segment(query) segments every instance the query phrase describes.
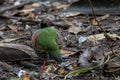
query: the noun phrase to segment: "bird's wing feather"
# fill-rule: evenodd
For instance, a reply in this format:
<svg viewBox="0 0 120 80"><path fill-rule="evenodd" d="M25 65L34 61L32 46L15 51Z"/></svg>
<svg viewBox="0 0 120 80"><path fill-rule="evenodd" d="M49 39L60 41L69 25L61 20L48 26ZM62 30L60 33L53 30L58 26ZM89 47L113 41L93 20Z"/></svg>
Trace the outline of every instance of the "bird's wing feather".
<svg viewBox="0 0 120 80"><path fill-rule="evenodd" d="M41 53L45 52L44 51L44 50L38 43L38 38L39 34L36 32L32 35L32 44L35 48L35 49Z"/></svg>

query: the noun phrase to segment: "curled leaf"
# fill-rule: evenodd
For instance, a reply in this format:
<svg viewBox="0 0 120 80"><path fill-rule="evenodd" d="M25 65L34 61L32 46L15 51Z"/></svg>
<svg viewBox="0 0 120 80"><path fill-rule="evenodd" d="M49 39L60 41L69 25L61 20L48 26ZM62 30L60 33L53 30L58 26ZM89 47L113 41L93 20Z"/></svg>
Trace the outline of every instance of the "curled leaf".
<svg viewBox="0 0 120 80"><path fill-rule="evenodd" d="M0 60L3 61L12 61L21 60L25 60L37 58L37 56L32 48L29 47L25 45L16 44L8 43L0 43L0 52L1 50L0 56Z"/></svg>

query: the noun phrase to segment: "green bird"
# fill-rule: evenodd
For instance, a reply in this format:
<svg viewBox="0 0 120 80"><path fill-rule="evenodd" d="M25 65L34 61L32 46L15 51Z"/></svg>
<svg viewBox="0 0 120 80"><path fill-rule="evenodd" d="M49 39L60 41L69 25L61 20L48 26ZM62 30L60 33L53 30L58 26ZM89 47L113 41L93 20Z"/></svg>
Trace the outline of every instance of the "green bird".
<svg viewBox="0 0 120 80"><path fill-rule="evenodd" d="M42 20L41 21L41 29L39 29L36 31L35 32L32 36L32 43L36 52L40 59L43 58L44 59L43 66L42 64L41 68L43 71L47 61L47 57L48 58L55 60L54 65L57 66L57 62L60 63L63 61L60 53L60 49L57 43L57 33L55 29L55 28L47 26L51 23L50 22L48 19L44 19Z"/></svg>

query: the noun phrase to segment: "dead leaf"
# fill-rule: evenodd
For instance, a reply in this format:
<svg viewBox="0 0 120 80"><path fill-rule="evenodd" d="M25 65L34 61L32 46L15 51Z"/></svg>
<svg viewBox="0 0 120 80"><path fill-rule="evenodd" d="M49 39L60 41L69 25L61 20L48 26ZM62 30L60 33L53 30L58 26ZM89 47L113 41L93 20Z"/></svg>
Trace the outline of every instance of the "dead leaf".
<svg viewBox="0 0 120 80"><path fill-rule="evenodd" d="M21 75L21 79L24 80L30 80L30 75L28 71L27 71Z"/></svg>
<svg viewBox="0 0 120 80"><path fill-rule="evenodd" d="M90 42L91 41L95 42L97 40L101 40L105 38L104 33L100 33L102 34L97 34L88 36L87 38ZM120 36L116 34L112 34L108 33L106 34L109 35L113 40L113 38L117 38L120 39Z"/></svg>
<svg viewBox="0 0 120 80"><path fill-rule="evenodd" d="M66 12L68 13L63 13L58 16L63 17L67 17L65 18L70 17L76 16L82 13L78 12Z"/></svg>
<svg viewBox="0 0 120 80"><path fill-rule="evenodd" d="M64 9L65 9L71 5L66 4L62 4L59 2L54 2L50 5L53 7L57 10Z"/></svg>
<svg viewBox="0 0 120 80"><path fill-rule="evenodd" d="M107 19L110 15L111 14L107 14L103 16L97 18L98 21L101 21Z"/></svg>
<svg viewBox="0 0 120 80"><path fill-rule="evenodd" d="M0 60L3 61L12 61L21 60L25 60L37 58L37 56L33 49L28 46L24 45L17 44L7 43L0 43L0 49L1 51L0 56Z"/></svg>
<svg viewBox="0 0 120 80"><path fill-rule="evenodd" d="M33 7L37 7L42 6L38 3L33 3L32 5Z"/></svg>
<svg viewBox="0 0 120 80"><path fill-rule="evenodd" d="M70 27L68 30L68 32L72 33L77 34L83 30L79 27L73 26L75 27Z"/></svg>
<svg viewBox="0 0 120 80"><path fill-rule="evenodd" d="M1 40L0 43L5 42L10 42L15 41L21 38L6 38L8 39Z"/></svg>
<svg viewBox="0 0 120 80"><path fill-rule="evenodd" d="M60 68L57 73L60 75L65 75L69 72L63 68Z"/></svg>
<svg viewBox="0 0 120 80"><path fill-rule="evenodd" d="M96 47L92 47L85 50L82 55L80 55L78 63L81 65L79 66L89 66L90 64L90 62L89 62L93 57L97 60L102 59L103 58L103 54L102 49L98 46L94 46Z"/></svg>
<svg viewBox="0 0 120 80"><path fill-rule="evenodd" d="M88 21L91 25L96 26L98 25L98 23L95 18L90 18Z"/></svg>
<svg viewBox="0 0 120 80"><path fill-rule="evenodd" d="M104 34L105 38L109 41L114 41L114 40L110 35L106 34Z"/></svg>
<svg viewBox="0 0 120 80"><path fill-rule="evenodd" d="M68 8L70 5L63 5L65 4L57 6L54 8L60 10L60 9L64 9L64 10Z"/></svg>
<svg viewBox="0 0 120 80"><path fill-rule="evenodd" d="M73 23L70 22L65 19L63 19L63 20L55 22L53 22L54 25L60 27L67 29L71 27L72 26L74 26Z"/></svg>
<svg viewBox="0 0 120 80"><path fill-rule="evenodd" d="M7 18L9 18L17 14L18 14L19 11L18 10L14 10L12 11L8 11L1 15Z"/></svg>
<svg viewBox="0 0 120 80"><path fill-rule="evenodd" d="M75 53L75 52L71 50L67 50L61 49L60 51L63 56L63 54L67 54L71 55Z"/></svg>
<svg viewBox="0 0 120 80"><path fill-rule="evenodd" d="M105 56L112 55L114 53L120 53L120 50L114 49L116 50L105 52L104 53Z"/></svg>
<svg viewBox="0 0 120 80"><path fill-rule="evenodd" d="M105 72L116 74L120 74L120 64L114 61L110 61L105 65L107 65L107 69L105 69Z"/></svg>
<svg viewBox="0 0 120 80"><path fill-rule="evenodd" d="M35 19L35 17L36 17L34 13L30 13L27 17L30 19Z"/></svg>
<svg viewBox="0 0 120 80"><path fill-rule="evenodd" d="M0 61L0 68L1 68L6 71L12 71L13 70L12 66L8 64L5 62Z"/></svg>
<svg viewBox="0 0 120 80"><path fill-rule="evenodd" d="M120 19L120 17L116 17L118 18L114 18L114 21L119 21Z"/></svg>
<svg viewBox="0 0 120 80"><path fill-rule="evenodd" d="M47 74L52 73L54 73L55 69L54 65L52 64L47 66L45 71Z"/></svg>
<svg viewBox="0 0 120 80"><path fill-rule="evenodd" d="M30 9L24 9L20 11L19 11L21 15L26 15L33 12L34 11L36 10L33 8Z"/></svg>
<svg viewBox="0 0 120 80"><path fill-rule="evenodd" d="M13 31L18 34L21 35L22 32L18 31L18 26L8 25L6 26L8 27Z"/></svg>

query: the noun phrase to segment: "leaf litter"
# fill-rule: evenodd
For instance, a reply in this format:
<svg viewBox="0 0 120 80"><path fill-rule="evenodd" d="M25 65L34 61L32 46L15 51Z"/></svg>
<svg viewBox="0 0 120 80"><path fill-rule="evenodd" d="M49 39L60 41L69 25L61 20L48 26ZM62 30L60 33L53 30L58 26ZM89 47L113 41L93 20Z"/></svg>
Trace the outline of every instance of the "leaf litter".
<svg viewBox="0 0 120 80"><path fill-rule="evenodd" d="M69 0L65 1L58 1L48 2L50 1L35 3L37 2L30 4L24 6L24 7L13 9L15 10L10 10L4 15L0 15L4 18L0 21L1 26L0 27L0 31L2 31L0 39L0 48L2 49L0 55L1 59L0 64L4 67L0 67L0 79L21 80L19 79L27 80L31 79L35 80L37 79L50 80L50 79L54 80L58 79L59 80L63 80L69 78L69 80L76 79L74 80L81 79L85 79L90 80L92 79L99 80L98 77L100 77L104 80L106 80L111 79L108 76L112 77L111 80L115 80L116 78L120 76L119 73L119 68L120 60L119 55L120 51L119 43L120 45L119 39L120 41L119 32L120 28L119 27L119 17L110 15L108 14L101 16L96 16L98 21L99 21L103 28L107 33L106 35L99 29L97 21L91 15L89 19L88 16L81 14L81 12L71 12L63 13L59 12L59 11L67 9L75 0ZM44 72L43 73L40 69L41 63L38 59L35 53L31 44L31 36L33 32L39 28L39 23L43 17L45 17L50 19L54 22L53 24L58 31L59 31L62 38L63 39L58 39L65 44L63 45L65 46L61 46L61 53L63 57L63 59L67 62L62 62L58 67L54 67L51 63L54 61L48 61L48 63ZM23 70L23 68L26 73L22 73L21 77L16 76L19 72L19 71ZM12 1L9 3L16 4L21 4L20 0L17 2ZM22 32L18 30L21 28ZM32 67L38 67L36 68L30 68ZM114 75L110 75L111 72ZM20 37L23 36L25 37ZM105 74L107 75L102 75Z"/></svg>

